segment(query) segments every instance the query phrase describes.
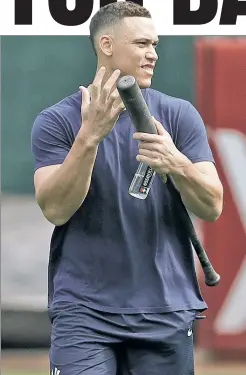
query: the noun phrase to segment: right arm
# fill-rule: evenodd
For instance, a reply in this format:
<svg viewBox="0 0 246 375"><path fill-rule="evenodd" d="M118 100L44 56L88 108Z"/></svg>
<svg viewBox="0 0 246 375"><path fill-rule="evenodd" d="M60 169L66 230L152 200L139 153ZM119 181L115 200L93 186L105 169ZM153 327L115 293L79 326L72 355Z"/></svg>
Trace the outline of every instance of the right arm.
<svg viewBox="0 0 246 375"><path fill-rule="evenodd" d="M120 73L119 71L115 71L102 88L102 83L106 69L101 68L98 72L90 89L90 94L86 88L82 88L82 104L81 109L82 125L71 148L62 164L47 166L37 169L34 176L34 182L37 201L45 217L56 226L65 224L69 220L82 204L87 195L90 186L92 173L96 157L99 144L104 137L107 136L114 126L124 106L115 85Z"/></svg>
<svg viewBox="0 0 246 375"><path fill-rule="evenodd" d="M92 140L86 138L84 134L79 133L76 138L73 145L64 162L60 165L55 165L39 168L35 173L34 178L34 182L36 194L36 199L44 215L48 221L57 226L65 224L81 205L87 195L90 185L92 173L97 153L98 146L97 143Z"/></svg>

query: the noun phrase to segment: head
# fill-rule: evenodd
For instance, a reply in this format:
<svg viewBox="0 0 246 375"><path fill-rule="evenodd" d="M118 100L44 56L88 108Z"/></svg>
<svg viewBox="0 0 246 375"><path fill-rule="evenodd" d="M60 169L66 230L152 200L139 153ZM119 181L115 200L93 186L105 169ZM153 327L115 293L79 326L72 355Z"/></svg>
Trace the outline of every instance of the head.
<svg viewBox="0 0 246 375"><path fill-rule="evenodd" d="M150 86L156 62L158 57L155 49L158 42L158 37L149 11L143 7L132 2L127 1L123 2L112 3L101 8L93 17L90 24L90 39L98 59L98 67L105 66L109 74L116 69L120 69L122 75L131 75L135 77L140 87L145 88Z"/></svg>

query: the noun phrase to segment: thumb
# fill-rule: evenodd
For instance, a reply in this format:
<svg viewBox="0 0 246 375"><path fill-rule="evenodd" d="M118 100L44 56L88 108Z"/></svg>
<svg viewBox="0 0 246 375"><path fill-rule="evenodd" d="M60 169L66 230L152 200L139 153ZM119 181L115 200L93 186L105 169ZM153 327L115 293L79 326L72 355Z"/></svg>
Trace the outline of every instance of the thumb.
<svg viewBox="0 0 246 375"><path fill-rule="evenodd" d="M86 87L82 86L79 87L79 88L82 94L82 103L81 108L82 114L86 111L90 103L90 95L89 91Z"/></svg>

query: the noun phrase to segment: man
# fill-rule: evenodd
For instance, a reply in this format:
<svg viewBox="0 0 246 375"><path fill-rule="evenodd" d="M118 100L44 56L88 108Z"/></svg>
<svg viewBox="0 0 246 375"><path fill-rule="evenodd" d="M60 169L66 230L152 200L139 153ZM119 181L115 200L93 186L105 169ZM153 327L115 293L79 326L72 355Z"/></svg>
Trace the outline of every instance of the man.
<svg viewBox="0 0 246 375"><path fill-rule="evenodd" d="M114 375L118 372L134 375L190 375L194 373L192 327L196 315L207 308L199 290L195 272L191 245L175 211L173 199L162 177L167 174L172 177L188 210L204 220L214 221L220 216L222 209L222 187L216 171L201 117L192 105L186 101L168 96L149 88L157 59L156 47L158 39L150 14L145 8L130 2L117 2L104 7L91 19L90 36L98 61L98 68L92 84L40 113L35 121L32 132L32 148L36 162L34 179L37 199L45 217L56 226L51 241L49 269L49 313L52 324L50 359L52 372L62 375ZM142 89L144 97L153 116L158 135L135 133L133 125L115 87L119 77L126 74L133 75ZM129 185L140 161L150 165L157 173L147 200L138 200L128 194Z"/></svg>

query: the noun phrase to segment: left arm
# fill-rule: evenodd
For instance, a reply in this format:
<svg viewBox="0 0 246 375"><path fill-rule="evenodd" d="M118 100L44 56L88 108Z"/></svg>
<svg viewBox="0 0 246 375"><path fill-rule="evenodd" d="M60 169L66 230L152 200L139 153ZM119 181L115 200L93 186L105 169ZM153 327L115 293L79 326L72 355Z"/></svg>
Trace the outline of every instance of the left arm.
<svg viewBox="0 0 246 375"><path fill-rule="evenodd" d="M214 165L212 162L199 162L194 164L189 162L186 167L182 168L175 174L170 174L175 184L181 195L182 200L188 210L200 218L207 221L214 221L218 219L222 212L223 200L223 188Z"/></svg>
<svg viewBox="0 0 246 375"><path fill-rule="evenodd" d="M158 121L153 119L159 134L135 133L134 138L140 141L139 146L139 153L137 160L146 164L153 168L157 173L163 177L163 182L166 174L170 175L181 195L182 200L188 210L200 218L207 221L215 221L221 215L223 203L223 188L213 162L211 153L206 136L205 128L202 122L197 122L192 126L191 121L185 128L185 137L181 137L182 139L178 149L174 144L170 135ZM201 157L202 162L199 159L199 155L206 154ZM190 120L194 118L192 113Z"/></svg>

